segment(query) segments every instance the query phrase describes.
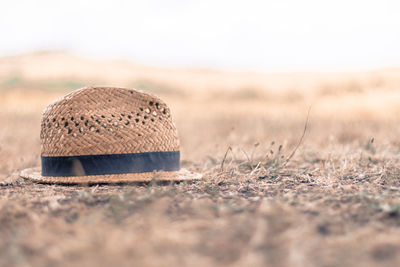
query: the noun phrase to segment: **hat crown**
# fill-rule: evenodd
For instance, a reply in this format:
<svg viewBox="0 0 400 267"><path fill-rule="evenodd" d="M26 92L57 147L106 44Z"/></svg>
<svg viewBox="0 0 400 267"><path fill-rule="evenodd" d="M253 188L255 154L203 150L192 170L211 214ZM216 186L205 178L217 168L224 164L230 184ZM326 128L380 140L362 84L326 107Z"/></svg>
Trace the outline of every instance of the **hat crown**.
<svg viewBox="0 0 400 267"><path fill-rule="evenodd" d="M75 91L58 100L47 107L43 114L41 126L41 156L68 156L91 155L136 153L163 151L179 151L179 142L176 127L172 121L169 108L162 100L155 96L133 89L105 87L86 87Z"/></svg>

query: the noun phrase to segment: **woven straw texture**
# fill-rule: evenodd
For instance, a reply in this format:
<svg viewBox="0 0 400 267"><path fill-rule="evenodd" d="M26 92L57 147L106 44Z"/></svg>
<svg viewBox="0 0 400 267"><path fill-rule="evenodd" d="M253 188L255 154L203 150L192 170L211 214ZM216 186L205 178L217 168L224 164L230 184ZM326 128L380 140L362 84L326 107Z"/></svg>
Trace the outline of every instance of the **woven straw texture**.
<svg viewBox="0 0 400 267"><path fill-rule="evenodd" d="M169 108L162 100L149 94L132 89L101 87L88 87L77 90L48 106L44 112L41 127L41 152L43 156L66 156L133 153L157 151L179 151L179 141L176 128L171 119Z"/></svg>
<svg viewBox="0 0 400 267"><path fill-rule="evenodd" d="M170 110L162 100L155 96L133 89L106 87L86 87L77 90L57 100L46 108L42 117L40 138L41 142L41 156L70 156L116 154L170 151L179 151L179 141L176 128L171 118ZM157 172L103 175L98 175L66 177L43 177L37 167L21 171L21 176L38 182L67 184L86 183L114 183L159 180L189 180L200 179L202 175L184 170L173 172Z"/></svg>

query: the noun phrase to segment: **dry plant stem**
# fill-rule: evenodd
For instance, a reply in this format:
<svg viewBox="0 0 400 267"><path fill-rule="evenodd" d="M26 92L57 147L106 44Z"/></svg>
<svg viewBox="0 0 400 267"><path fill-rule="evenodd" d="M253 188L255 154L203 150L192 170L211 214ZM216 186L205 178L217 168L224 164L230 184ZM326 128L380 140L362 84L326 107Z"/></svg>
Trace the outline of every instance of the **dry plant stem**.
<svg viewBox="0 0 400 267"><path fill-rule="evenodd" d="M257 144L254 144L254 149L253 147L252 153L250 159L251 157L251 163L253 161L255 152L257 148L259 145L259 143L255 143Z"/></svg>
<svg viewBox="0 0 400 267"><path fill-rule="evenodd" d="M254 168L253 167L252 160L245 151L244 149L241 149L244 154L246 157L249 163L250 168L253 170Z"/></svg>
<svg viewBox="0 0 400 267"><path fill-rule="evenodd" d="M232 153L232 148L233 147L229 146L225 153L224 157L221 163L221 171L223 171L224 164L226 160L227 155L229 151Z"/></svg>
<svg viewBox="0 0 400 267"><path fill-rule="evenodd" d="M294 149L283 164L282 167L285 167L294 155L298 149L299 147L302 143L306 133L309 119L309 117L311 109L312 106L310 106L308 110L308 111L304 128L302 135L299 141Z"/></svg>

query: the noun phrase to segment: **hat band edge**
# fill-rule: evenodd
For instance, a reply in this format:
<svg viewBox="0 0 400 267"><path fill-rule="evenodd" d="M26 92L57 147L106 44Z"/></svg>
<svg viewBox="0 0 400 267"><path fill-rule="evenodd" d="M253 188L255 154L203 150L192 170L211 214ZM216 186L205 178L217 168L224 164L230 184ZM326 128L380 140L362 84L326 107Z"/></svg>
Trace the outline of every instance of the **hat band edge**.
<svg viewBox="0 0 400 267"><path fill-rule="evenodd" d="M137 173L141 173L157 171L180 171L180 151L157 151L155 152L132 153L122 154L83 155L77 156L41 156L42 168L42 176L47 177L66 177L79 176L102 175L120 174Z"/></svg>

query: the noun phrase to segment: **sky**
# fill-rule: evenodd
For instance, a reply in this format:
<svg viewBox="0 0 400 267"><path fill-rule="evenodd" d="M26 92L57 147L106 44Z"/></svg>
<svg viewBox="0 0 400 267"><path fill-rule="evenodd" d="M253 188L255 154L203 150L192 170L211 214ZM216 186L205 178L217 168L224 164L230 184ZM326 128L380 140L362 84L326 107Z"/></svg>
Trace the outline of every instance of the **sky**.
<svg viewBox="0 0 400 267"><path fill-rule="evenodd" d="M400 66L400 0L262 0L146 0L142 1L116 0L79 1L75 0L1 0L0 5L0 57L39 50L64 50L86 57L102 59L123 59L142 64L166 66L209 68L248 71L317 71L360 70Z"/></svg>

